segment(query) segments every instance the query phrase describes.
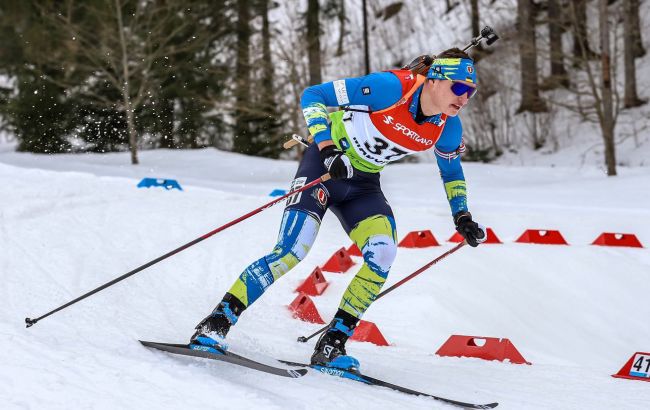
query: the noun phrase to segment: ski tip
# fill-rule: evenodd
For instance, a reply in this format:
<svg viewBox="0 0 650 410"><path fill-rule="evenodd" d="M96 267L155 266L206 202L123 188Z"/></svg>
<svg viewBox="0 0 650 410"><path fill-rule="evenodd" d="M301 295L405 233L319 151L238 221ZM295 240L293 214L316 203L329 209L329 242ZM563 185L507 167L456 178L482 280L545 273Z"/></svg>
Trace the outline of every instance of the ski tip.
<svg viewBox="0 0 650 410"><path fill-rule="evenodd" d="M500 404L496 402L494 403L493 403L482 405L478 408L485 409L490 409L495 408Z"/></svg>

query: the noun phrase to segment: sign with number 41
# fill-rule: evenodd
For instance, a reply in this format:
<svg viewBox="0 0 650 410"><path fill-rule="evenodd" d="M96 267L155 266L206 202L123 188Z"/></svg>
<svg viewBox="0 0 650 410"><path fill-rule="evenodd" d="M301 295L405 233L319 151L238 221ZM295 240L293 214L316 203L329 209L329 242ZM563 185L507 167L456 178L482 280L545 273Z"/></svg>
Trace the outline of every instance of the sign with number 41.
<svg viewBox="0 0 650 410"><path fill-rule="evenodd" d="M612 375L613 377L637 380L650 381L650 353L638 352L633 355L619 371L616 375Z"/></svg>

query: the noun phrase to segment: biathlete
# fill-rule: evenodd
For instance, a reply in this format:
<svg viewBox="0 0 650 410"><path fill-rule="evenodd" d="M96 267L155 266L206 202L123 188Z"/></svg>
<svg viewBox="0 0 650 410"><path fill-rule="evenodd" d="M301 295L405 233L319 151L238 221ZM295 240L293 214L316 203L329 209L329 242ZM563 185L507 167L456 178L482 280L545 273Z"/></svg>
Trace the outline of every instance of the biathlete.
<svg viewBox="0 0 650 410"><path fill-rule="evenodd" d="M486 239L484 228L474 221L468 209L465 180L459 155L464 151L461 120L457 115L477 91L477 78L473 61L466 53L455 47L438 55L424 76L407 69L372 73L363 77L343 79L309 87L302 94L301 105L309 131L314 141L305 151L291 188L298 188L328 172L332 179L289 198L284 212L277 244L270 253L253 262L243 271L215 309L198 324L190 343L193 347L218 346L226 349L225 338L230 328L237 323L242 313L250 306L276 281L303 260L315 241L324 214L329 209L335 214L349 236L362 252L364 263L345 291L335 316L316 344L310 363L345 369L355 369L360 366L356 359L346 354L345 345L363 314L376 298L386 280L397 252L397 234L392 210L381 189L380 172L388 163L425 150L434 149L456 229L473 248ZM340 107L339 111L329 114L326 107Z"/></svg>

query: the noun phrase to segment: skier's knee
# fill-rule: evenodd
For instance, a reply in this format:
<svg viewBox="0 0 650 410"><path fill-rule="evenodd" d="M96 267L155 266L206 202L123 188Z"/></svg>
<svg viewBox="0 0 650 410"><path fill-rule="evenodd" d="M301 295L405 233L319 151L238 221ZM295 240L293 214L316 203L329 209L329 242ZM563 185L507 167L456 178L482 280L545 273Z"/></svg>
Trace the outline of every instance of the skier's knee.
<svg viewBox="0 0 650 410"><path fill-rule="evenodd" d="M287 210L284 215L278 241L272 252L256 261L244 270L229 292L242 302L246 308L262 295L269 286L295 266L304 258L313 244L319 227L319 220L305 212L297 210Z"/></svg>
<svg viewBox="0 0 650 410"><path fill-rule="evenodd" d="M386 237L384 236L375 235L370 237L363 251L364 262L376 273L385 278L387 275L396 256L397 248L396 244L391 241L386 241Z"/></svg>
<svg viewBox="0 0 650 410"><path fill-rule="evenodd" d="M377 215L368 218L357 224L350 234L350 236L362 252L365 262L372 272L385 279L396 256L397 250L396 235L395 226L393 218L383 215Z"/></svg>
<svg viewBox="0 0 650 410"><path fill-rule="evenodd" d="M285 211L277 243L271 253L265 258L271 270L276 278L284 274L294 267L305 258L314 243L320 224L317 218L304 211L292 209Z"/></svg>

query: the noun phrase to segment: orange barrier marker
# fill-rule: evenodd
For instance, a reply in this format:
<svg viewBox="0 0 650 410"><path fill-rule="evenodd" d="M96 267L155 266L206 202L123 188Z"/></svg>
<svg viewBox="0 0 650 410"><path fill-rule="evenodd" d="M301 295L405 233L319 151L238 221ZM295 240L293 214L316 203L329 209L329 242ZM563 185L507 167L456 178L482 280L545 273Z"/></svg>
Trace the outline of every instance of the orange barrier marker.
<svg viewBox="0 0 650 410"><path fill-rule="evenodd" d="M559 231L555 230L545 230L527 229L515 242L522 243L544 244L565 245L569 245Z"/></svg>
<svg viewBox="0 0 650 410"><path fill-rule="evenodd" d="M460 335L452 335L438 350L436 354L440 356L465 357L469 357L480 358L486 360L495 360L502 361L506 360L516 364L529 364L510 341L506 338L481 337Z"/></svg>
<svg viewBox="0 0 650 410"><path fill-rule="evenodd" d="M328 282L326 281L320 268L316 267L300 286L297 287L295 291L297 292L301 292L307 295L313 296L317 296L322 294L328 286Z"/></svg>
<svg viewBox="0 0 650 410"><path fill-rule="evenodd" d="M612 377L645 381L650 381L650 353L644 352L636 352L625 364L619 371L617 374L612 375Z"/></svg>
<svg viewBox="0 0 650 410"><path fill-rule="evenodd" d="M433 235L430 230L425 230L423 231L414 231L407 234L397 246L403 247L410 248L422 248L440 245Z"/></svg>
<svg viewBox="0 0 650 410"><path fill-rule="evenodd" d="M379 346L389 346L388 341L384 337L375 323L368 321L360 320L351 337L351 340L359 341L364 342L369 342Z"/></svg>
<svg viewBox="0 0 650 410"><path fill-rule="evenodd" d="M318 311L315 305L308 295L300 293L288 307L292 312L292 317L305 321L318 324L325 324Z"/></svg>
<svg viewBox="0 0 650 410"><path fill-rule="evenodd" d="M321 267L322 271L331 272L346 272L354 263L346 249L343 247L334 253L334 255Z"/></svg>
<svg viewBox="0 0 650 410"><path fill-rule="evenodd" d="M486 228L487 234L487 238L485 242L482 243L484 244L502 244L502 243L491 228ZM463 241L464 239L460 233L457 232L447 241L455 243L459 243Z"/></svg>
<svg viewBox="0 0 650 410"><path fill-rule="evenodd" d="M353 243L347 250L350 256L362 256L362 254L357 245Z"/></svg>
<svg viewBox="0 0 650 410"><path fill-rule="evenodd" d="M633 234L607 233L602 233L591 245L610 246L627 247L631 247L644 248L640 242L637 237Z"/></svg>

